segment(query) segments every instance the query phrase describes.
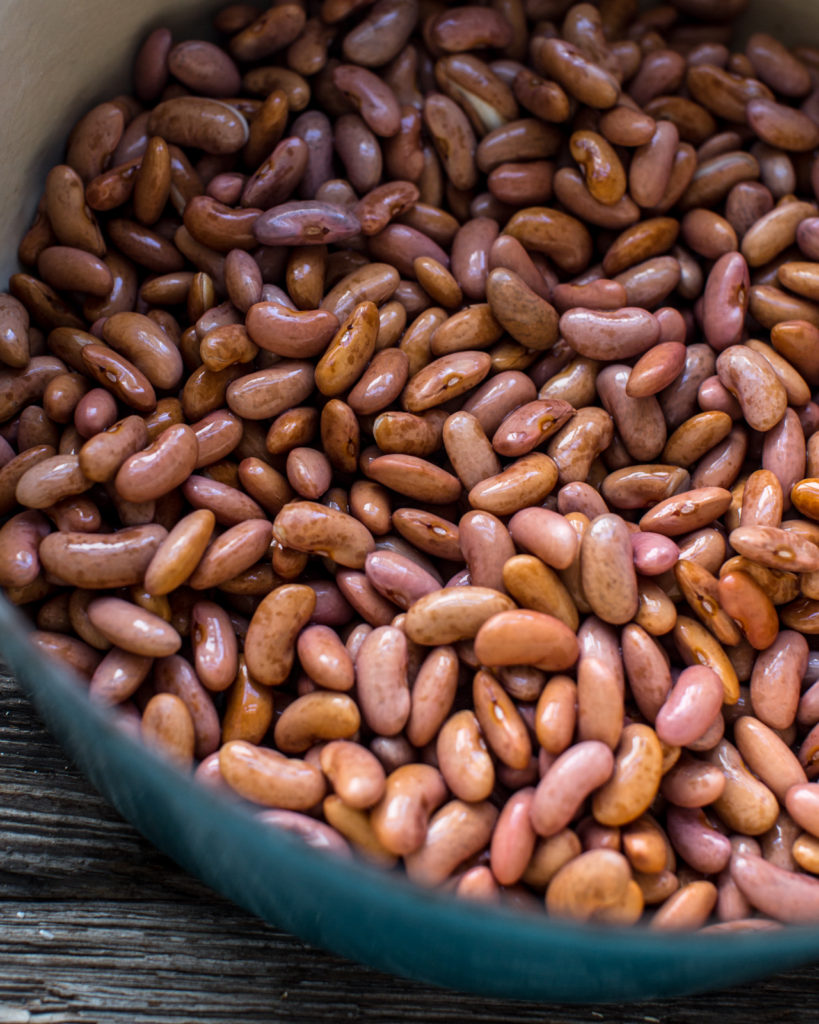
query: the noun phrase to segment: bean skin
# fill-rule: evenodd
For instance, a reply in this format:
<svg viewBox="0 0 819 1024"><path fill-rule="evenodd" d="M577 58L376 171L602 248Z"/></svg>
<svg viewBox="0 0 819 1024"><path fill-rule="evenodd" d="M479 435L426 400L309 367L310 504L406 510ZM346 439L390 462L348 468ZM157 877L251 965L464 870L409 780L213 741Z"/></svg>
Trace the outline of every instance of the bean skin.
<svg viewBox="0 0 819 1024"><path fill-rule="evenodd" d="M22 265L0 297L0 575L4 596L37 625L31 642L86 680L91 698L177 767L316 847L379 864L459 898L534 907L559 918L659 930L768 928L816 919L819 840L819 496L819 50L754 32L740 51L726 42L744 1L677 0L648 10L630 1L496 0L486 6L393 0L284 0L265 9L228 3L213 18L217 42L178 38L160 26L143 40L133 66L134 93L96 104L73 125L17 253Z"/></svg>

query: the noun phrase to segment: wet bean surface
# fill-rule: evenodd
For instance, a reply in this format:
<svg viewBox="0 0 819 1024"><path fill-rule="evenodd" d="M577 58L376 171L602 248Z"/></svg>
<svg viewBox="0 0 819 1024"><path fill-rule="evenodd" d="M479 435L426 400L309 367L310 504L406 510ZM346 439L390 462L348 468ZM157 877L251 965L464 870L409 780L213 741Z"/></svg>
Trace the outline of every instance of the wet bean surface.
<svg viewBox="0 0 819 1024"><path fill-rule="evenodd" d="M71 131L63 162L51 170L0 312L0 586L33 620L33 643L74 670L128 731L209 786L231 794L268 823L340 856L357 856L461 896L600 923L742 930L819 920L819 697L819 407L811 391L819 381L819 48L790 51L758 32L741 52L688 1L639 14L628 5L512 0L488 7L380 3L226 8L215 18L220 46L154 31L134 59L135 94L93 107Z"/></svg>

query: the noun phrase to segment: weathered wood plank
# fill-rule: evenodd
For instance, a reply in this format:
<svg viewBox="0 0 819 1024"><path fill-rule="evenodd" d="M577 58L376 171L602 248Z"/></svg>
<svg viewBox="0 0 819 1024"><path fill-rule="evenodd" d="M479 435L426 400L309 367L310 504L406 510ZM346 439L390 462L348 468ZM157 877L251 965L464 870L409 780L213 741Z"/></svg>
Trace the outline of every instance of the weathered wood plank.
<svg viewBox="0 0 819 1024"><path fill-rule="evenodd" d="M422 1021L428 1024L515 1022L519 1024L575 1024L602 1019L617 1024L723 1024L727 1021L804 1024L817 1019L817 972L795 973L740 990L684 1000L627 1007L550 1007L464 996L385 976L309 949L229 907L212 904L124 903L100 901L84 906L71 902L10 902L3 906L4 925L0 933L0 1021L5 1021L3 1006L39 1013L66 1014L58 1020L159 1024L261 1022L312 1022L352 1020L383 1024Z"/></svg>
<svg viewBox="0 0 819 1024"><path fill-rule="evenodd" d="M5 673L0 670L0 881L0 898L48 895L52 900L77 896L77 879L82 878L82 898L91 899L108 894L116 883L119 898L171 898L173 893L200 894L208 890L149 844L119 816L67 760L59 747L38 721L28 701Z"/></svg>
<svg viewBox="0 0 819 1024"><path fill-rule="evenodd" d="M464 1021L569 1024L601 1020L618 1024L722 1024L753 1020L762 1024L804 1024L819 1020L819 968L795 972L740 989L689 999L620 1007L551 1007L465 996L386 976L308 947L219 899L152 848L111 810L66 760L13 683L0 674L0 1024L174 1024L256 1022L337 1022L453 1024Z"/></svg>

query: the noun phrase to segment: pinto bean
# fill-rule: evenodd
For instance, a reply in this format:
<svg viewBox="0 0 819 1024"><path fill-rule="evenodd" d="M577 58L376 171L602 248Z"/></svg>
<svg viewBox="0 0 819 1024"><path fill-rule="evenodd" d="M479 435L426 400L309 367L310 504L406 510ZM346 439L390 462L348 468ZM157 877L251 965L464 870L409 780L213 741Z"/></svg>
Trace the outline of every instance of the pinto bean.
<svg viewBox="0 0 819 1024"><path fill-rule="evenodd" d="M627 358L640 354L652 346L659 338L659 325L653 316L644 309L626 308L612 312L584 309L575 309L563 314L560 320L560 331L575 351L590 358L609 360Z"/></svg>
<svg viewBox="0 0 819 1024"><path fill-rule="evenodd" d="M258 681L267 685L275 686L285 682L294 661L296 636L315 609L316 595L310 588L297 584L284 584L267 595L259 605L252 618L245 641L245 656L249 670Z"/></svg>

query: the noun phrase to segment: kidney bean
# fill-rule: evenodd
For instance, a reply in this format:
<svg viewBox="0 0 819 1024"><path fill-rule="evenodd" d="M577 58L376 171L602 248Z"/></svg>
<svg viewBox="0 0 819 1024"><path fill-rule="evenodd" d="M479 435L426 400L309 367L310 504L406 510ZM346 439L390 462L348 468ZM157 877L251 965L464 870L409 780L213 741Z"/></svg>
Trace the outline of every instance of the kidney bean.
<svg viewBox="0 0 819 1024"><path fill-rule="evenodd" d="M312 392L314 385L314 371L311 364L296 360L281 362L268 369L263 369L241 376L227 383L226 391L227 403L232 412L244 419L256 420L270 418L302 401Z"/></svg>
<svg viewBox="0 0 819 1024"><path fill-rule="evenodd" d="M447 791L441 774L433 766L422 764L407 764L397 768L387 776L384 795L372 812L371 819L373 828L380 842L395 855L406 855L420 848L427 834L429 818L435 809L444 801Z"/></svg>
<svg viewBox="0 0 819 1024"><path fill-rule="evenodd" d="M144 709L141 722L141 736L146 745L165 757L180 768L185 769L189 768L193 758L195 742L194 725L185 703L178 697L169 693L161 693L152 697Z"/></svg>
<svg viewBox="0 0 819 1024"><path fill-rule="evenodd" d="M247 141L248 133L247 122L237 109L219 100L195 96L184 96L166 100L155 107L149 116L146 128L149 133L176 145L193 147L215 154L235 153Z"/></svg>
<svg viewBox="0 0 819 1024"><path fill-rule="evenodd" d="M544 299L531 290L528 286L514 271L504 268L495 268L489 275L487 281L487 296L492 313L502 326L520 343L530 349L549 349L557 339L558 318L554 308Z"/></svg>
<svg viewBox="0 0 819 1024"><path fill-rule="evenodd" d="M249 671L258 681L267 685L280 685L287 678L294 659L294 644L296 635L309 618L315 608L316 596L310 588L295 584L285 584L271 592L259 605L251 621L245 642L245 656Z"/></svg>
<svg viewBox="0 0 819 1024"><path fill-rule="evenodd" d="M55 632L40 630L35 630L30 634L31 640L35 647L44 653L58 659L83 678L89 679L102 659L101 653L95 650L85 643L70 636Z"/></svg>
<svg viewBox="0 0 819 1024"><path fill-rule="evenodd" d="M560 331L575 351L584 356L597 359L621 359L640 354L655 344L659 336L659 326L653 316L645 310L636 308L626 308L616 311L601 311L589 309L570 310L560 318Z"/></svg>
<svg viewBox="0 0 819 1024"><path fill-rule="evenodd" d="M431 886L439 884L453 872L461 862L481 850L488 842L498 814L494 806L486 801L472 804L453 799L432 816L423 845L404 859L408 877L418 884Z"/></svg>
<svg viewBox="0 0 819 1024"><path fill-rule="evenodd" d="M320 759L322 769L336 791L346 804L357 809L364 809L374 806L383 796L386 782L383 768L373 754L359 744L344 740L333 740L322 748Z"/></svg>
<svg viewBox="0 0 819 1024"><path fill-rule="evenodd" d="M585 479L594 460L610 444L613 437L613 424L610 416L605 410L589 406L578 410L574 417L552 438L547 451L558 469L558 481L562 484Z"/></svg>
<svg viewBox="0 0 819 1024"><path fill-rule="evenodd" d="M274 731L274 738L278 748L287 753L302 753L319 741L343 739L353 735L357 730L360 723L359 711L354 701L344 694L318 691L302 695L286 707L278 718Z"/></svg>
<svg viewBox="0 0 819 1024"><path fill-rule="evenodd" d="M333 70L332 76L333 85L359 110L363 119L377 135L387 137L397 134L400 124L400 109L394 94L388 85L367 69L353 65L338 64Z"/></svg>
<svg viewBox="0 0 819 1024"><path fill-rule="evenodd" d="M783 869L753 854L734 854L731 860L731 875L738 887L752 905L775 919L797 924L806 922L811 919L817 897L816 880L804 874Z"/></svg>
<svg viewBox="0 0 819 1024"><path fill-rule="evenodd" d="M220 727L219 718L212 700L201 684L190 664L178 655L173 655L156 661L154 679L157 693L169 693L181 699L187 708L193 723L195 740L194 753L197 758L202 759L212 755L218 750L220 737Z"/></svg>
<svg viewBox="0 0 819 1024"><path fill-rule="evenodd" d="M38 548L41 541L50 531L50 526L47 520L41 513L34 511L26 511L13 516L0 529L0 585L7 587L22 587L33 583L39 575L40 567Z"/></svg>
<svg viewBox="0 0 819 1024"><path fill-rule="evenodd" d="M121 497L129 501L149 501L169 492L183 482L195 468L198 455L198 444L193 429L181 423L164 431L156 441L142 452L128 456L117 472L114 484Z"/></svg>
<svg viewBox="0 0 819 1024"><path fill-rule="evenodd" d="M392 0L380 0L367 14L365 18L347 32L342 43L343 52L346 59L354 63L370 67L382 66L397 56L405 44L414 26L417 12L414 4L402 4Z"/></svg>
<svg viewBox="0 0 819 1024"><path fill-rule="evenodd" d="M583 652L578 666L577 697L577 735L580 740L600 740L614 750L622 733L624 713L623 708L623 681L617 670L597 656L600 652Z"/></svg>
<svg viewBox="0 0 819 1024"><path fill-rule="evenodd" d="M0 292L0 355L6 365L18 369L24 369L28 364L30 355L29 334L30 319L26 307L12 295ZM78 258L82 261L86 260L86 255ZM87 283L87 272L84 276ZM50 246L51 249L60 247ZM75 250L79 253L83 250Z"/></svg>
<svg viewBox="0 0 819 1024"><path fill-rule="evenodd" d="M351 689L354 683L354 669L352 660L333 630L324 625L314 625L306 628L299 636L297 643L298 657L304 671L319 685L328 689L345 691Z"/></svg>
<svg viewBox="0 0 819 1024"><path fill-rule="evenodd" d="M155 410L157 399L153 386L146 376L131 362L106 346L91 343L83 346L81 358L84 367L98 383L112 391L118 399L138 412L147 413Z"/></svg>
<svg viewBox="0 0 819 1024"><path fill-rule="evenodd" d="M258 216L253 223L253 231L258 241L265 245L315 245L341 241L358 233L360 224L352 212L330 204L312 200L280 203Z"/></svg>
<svg viewBox="0 0 819 1024"><path fill-rule="evenodd" d="M704 666L694 666L684 669L657 715L656 722L657 733L661 740L670 745L685 746L702 736L713 723L720 711L723 695L722 682L715 672Z"/></svg>
<svg viewBox="0 0 819 1024"><path fill-rule="evenodd" d="M87 490L91 482L84 478L77 455L56 455L39 462L25 471L18 481L15 494L18 503L29 508L47 508L63 498Z"/></svg>
<svg viewBox="0 0 819 1024"><path fill-rule="evenodd" d="M592 610L605 621L616 623L628 622L637 612L637 583L629 534L624 522L619 516L608 514L595 518L584 536L581 549L581 570L583 591Z"/></svg>
<svg viewBox="0 0 819 1024"><path fill-rule="evenodd" d="M655 797L659 788L662 766L662 753L660 742L652 729L645 725L631 724L624 729L615 756L612 776L595 794L592 804L595 820L605 825L614 826L626 824L643 814Z"/></svg>
<svg viewBox="0 0 819 1024"><path fill-rule="evenodd" d="M273 527L274 537L286 546L310 553L326 554L341 564L356 568L363 567L367 554L375 548L372 536L364 526L352 517L342 512L309 501L289 503L276 517Z"/></svg>
<svg viewBox="0 0 819 1024"><path fill-rule="evenodd" d="M476 716L470 709L458 712L444 722L438 734L436 745L436 753L439 769L447 785L456 797L472 802L484 800L491 794L495 781L495 770Z"/></svg>
<svg viewBox="0 0 819 1024"><path fill-rule="evenodd" d="M505 231L528 249L544 253L568 273L579 273L587 266L591 256L591 238L585 226L577 219L559 211L544 207L530 207L516 212L508 222Z"/></svg>
<svg viewBox="0 0 819 1024"><path fill-rule="evenodd" d="M563 515L568 515L574 512L583 513L590 521L597 515L602 515L608 507L598 492L589 484L578 480L573 483L566 483L560 489L557 500L558 511Z"/></svg>
<svg viewBox="0 0 819 1024"><path fill-rule="evenodd" d="M93 389L80 398L74 411L74 418L75 426L82 437L88 439L113 426L117 418L117 406L110 393L102 389Z"/></svg>
<svg viewBox="0 0 819 1024"><path fill-rule="evenodd" d="M563 353L558 355L548 356L539 361L537 378L546 378L537 395L542 399L560 399L568 402L578 408L586 405L593 400L596 375L600 365L598 361L582 357L570 358L570 353ZM553 376L548 376L553 369L557 369Z"/></svg>
<svg viewBox="0 0 819 1024"><path fill-rule="evenodd" d="M748 574L738 571L727 573L721 577L718 586L719 601L724 609L741 627L749 643L757 650L764 650L775 641L778 629L778 620L774 606L762 587Z"/></svg>
<svg viewBox="0 0 819 1024"><path fill-rule="evenodd" d="M166 84L168 73L167 58L173 44L171 31L164 27L156 29L145 38L136 54L134 62L134 83L137 96L144 102L154 101L160 96Z"/></svg>
<svg viewBox="0 0 819 1024"><path fill-rule="evenodd" d="M370 582L374 588L401 608L406 609L422 596L439 589L439 582L411 559L391 551L375 551L368 555L365 564L365 571Z"/></svg>
<svg viewBox="0 0 819 1024"><path fill-rule="evenodd" d="M630 371L625 391L629 397L638 398L656 394L673 381L683 368L685 357L685 347L678 342L670 341L657 344L640 357Z"/></svg>
<svg viewBox="0 0 819 1024"><path fill-rule="evenodd" d="M731 828L748 835L760 835L772 826L778 812L778 804L774 795L765 785L754 778L744 766L737 749L724 738L710 751L705 754L707 760L721 768L726 778L726 783L722 795L712 804L722 820Z"/></svg>
<svg viewBox="0 0 819 1024"><path fill-rule="evenodd" d="M664 775L660 788L663 795L678 808L694 808L703 807L711 803L722 794L725 784L725 777L718 768L694 758L690 755L684 753L682 758Z"/></svg>
<svg viewBox="0 0 819 1024"><path fill-rule="evenodd" d="M762 216L746 231L742 241L741 250L749 265L753 267L762 266L795 242L801 222L816 216L815 203L796 201L792 203L780 204Z"/></svg>
<svg viewBox="0 0 819 1024"><path fill-rule="evenodd" d="M703 626L686 616L678 615L673 628L675 642L683 658L689 665L702 664L712 669L722 679L724 700L728 704L735 704L739 696L739 681L736 673L724 650L710 632Z"/></svg>
<svg viewBox="0 0 819 1024"><path fill-rule="evenodd" d="M227 784L242 797L265 806L282 807L286 809L307 810L320 800L324 794L326 786L321 770L302 760L287 757L263 747L258 747L242 740L232 740L222 745L219 754L219 766L221 774Z"/></svg>
<svg viewBox="0 0 819 1024"><path fill-rule="evenodd" d="M731 494L723 488L713 487L707 487L679 493L660 502L640 519L640 528L672 537L696 530L717 518L731 505Z"/></svg>
<svg viewBox="0 0 819 1024"><path fill-rule="evenodd" d="M409 877L479 899L547 890L547 910L579 919L633 924L648 905L655 929L701 927L714 905L723 925L745 927L754 904L732 873L726 829L767 838L733 842L733 865L763 850L771 865L815 871L812 794L815 712L808 640L819 628L816 423L816 213L807 146L815 135L810 52L756 33L742 55L715 41L724 29L674 24L675 13L515 2L446 11L381 0L371 7L329 0L314 18L295 3L260 12L236 4L216 16L229 48L154 32L142 47L135 76L145 113L126 97L95 107L77 125L19 253L26 267L0 301L0 508L13 517L0 533L0 579L13 603L30 603L39 645L85 674L97 699L126 702L149 675L157 643L190 637L194 667L175 654L158 656L145 709L145 738L228 791L277 810L263 820L390 867L402 856ZM144 620L151 654L125 651ZM221 730L215 706L203 685L224 689ZM700 0L679 0L685 16L703 16ZM473 770L455 748L461 736L474 756ZM336 32L344 65L327 56ZM348 180L333 178L333 149Z"/></svg>
<svg viewBox="0 0 819 1024"><path fill-rule="evenodd" d="M653 207L660 203L664 196L671 177L673 163L676 155L679 141L679 133L672 121L659 121L650 141L638 147L633 155L629 171L629 188L632 198L641 206L647 208Z"/></svg>
<svg viewBox="0 0 819 1024"><path fill-rule="evenodd" d="M243 740L253 744L260 744L272 722L274 710L273 688L257 682L249 673L244 657L240 655L236 677L229 690L222 723L222 741L226 743L235 740Z"/></svg>
<svg viewBox="0 0 819 1024"><path fill-rule="evenodd" d="M147 566L166 534L165 528L155 525L144 525L121 530L111 534L73 533L53 533L43 539L39 548L39 556L43 567L69 585L102 589L141 584Z"/></svg>
<svg viewBox="0 0 819 1024"><path fill-rule="evenodd" d="M329 852L334 856L349 860L351 853L349 845L339 832L330 826L307 815L295 811L275 809L259 812L254 816L264 824L289 832L299 837L304 843L313 848Z"/></svg>
<svg viewBox="0 0 819 1024"><path fill-rule="evenodd" d="M568 627L553 617L533 610L499 611L481 625L475 637L476 654L482 663L489 666L498 666L520 664L530 664L552 671L558 671L570 667L577 658L577 643Z"/></svg>
<svg viewBox="0 0 819 1024"><path fill-rule="evenodd" d="M225 583L242 573L256 562L266 550L270 542L270 521L254 519L239 524L225 531L207 548L189 579L189 585L195 589L205 589Z"/></svg>
<svg viewBox="0 0 819 1024"><path fill-rule="evenodd" d="M191 638L196 674L206 688L212 691L223 691L234 681L238 668L238 651L236 638L228 615L221 607L209 601L197 601L191 609Z"/></svg>
<svg viewBox="0 0 819 1024"><path fill-rule="evenodd" d="M43 250L38 259L38 272L46 283L59 290L81 291L93 296L107 296L113 288L114 281L112 273L105 262L92 254L76 247L53 245Z"/></svg>
<svg viewBox="0 0 819 1024"><path fill-rule="evenodd" d="M510 515L522 508L542 501L553 488L557 478L557 469L551 457L534 452L520 458L500 472L474 485L469 492L470 506L498 515Z"/></svg>
<svg viewBox="0 0 819 1024"><path fill-rule="evenodd" d="M819 140L819 130L808 116L788 106L777 103L770 99L759 97L750 100L745 111L749 125L761 140L780 149L802 152L814 148Z"/></svg>
<svg viewBox="0 0 819 1024"><path fill-rule="evenodd" d="M631 371L627 366L615 364L606 367L599 373L596 382L597 389L604 406L613 418L620 437L630 454L636 459L645 460L657 457L662 449L667 434L660 404L651 395L644 398L633 398L627 395L626 390Z"/></svg>
<svg viewBox="0 0 819 1024"><path fill-rule="evenodd" d="M118 598L106 597L93 600L88 607L88 616L92 625L102 633L109 641L125 651L146 657L160 657L174 654L181 646L181 639L175 629L156 615Z"/></svg>
<svg viewBox="0 0 819 1024"><path fill-rule="evenodd" d="M502 580L504 588L521 604L533 610L553 616L573 630L577 629L579 618L577 607L573 598L558 575L534 556L526 555L516 555L506 560L503 566Z"/></svg>
<svg viewBox="0 0 819 1024"><path fill-rule="evenodd" d="M147 676L153 664L153 658L135 654L113 647L99 664L91 677L89 688L89 696L94 700L106 705L120 704L134 694Z"/></svg>
<svg viewBox="0 0 819 1024"><path fill-rule="evenodd" d="M374 833L367 814L363 811L348 806L335 793L324 798L322 809L326 818L338 832L342 833L359 854L374 864L388 868L394 866L396 859L380 842ZM316 820L307 818L312 822Z"/></svg>
<svg viewBox="0 0 819 1024"><path fill-rule="evenodd" d="M538 835L549 837L557 834L571 821L578 808L589 792L608 780L612 773L614 765L614 758L610 749L604 744L597 741L582 741L560 755L543 776L536 788L530 809L531 822Z"/></svg>

